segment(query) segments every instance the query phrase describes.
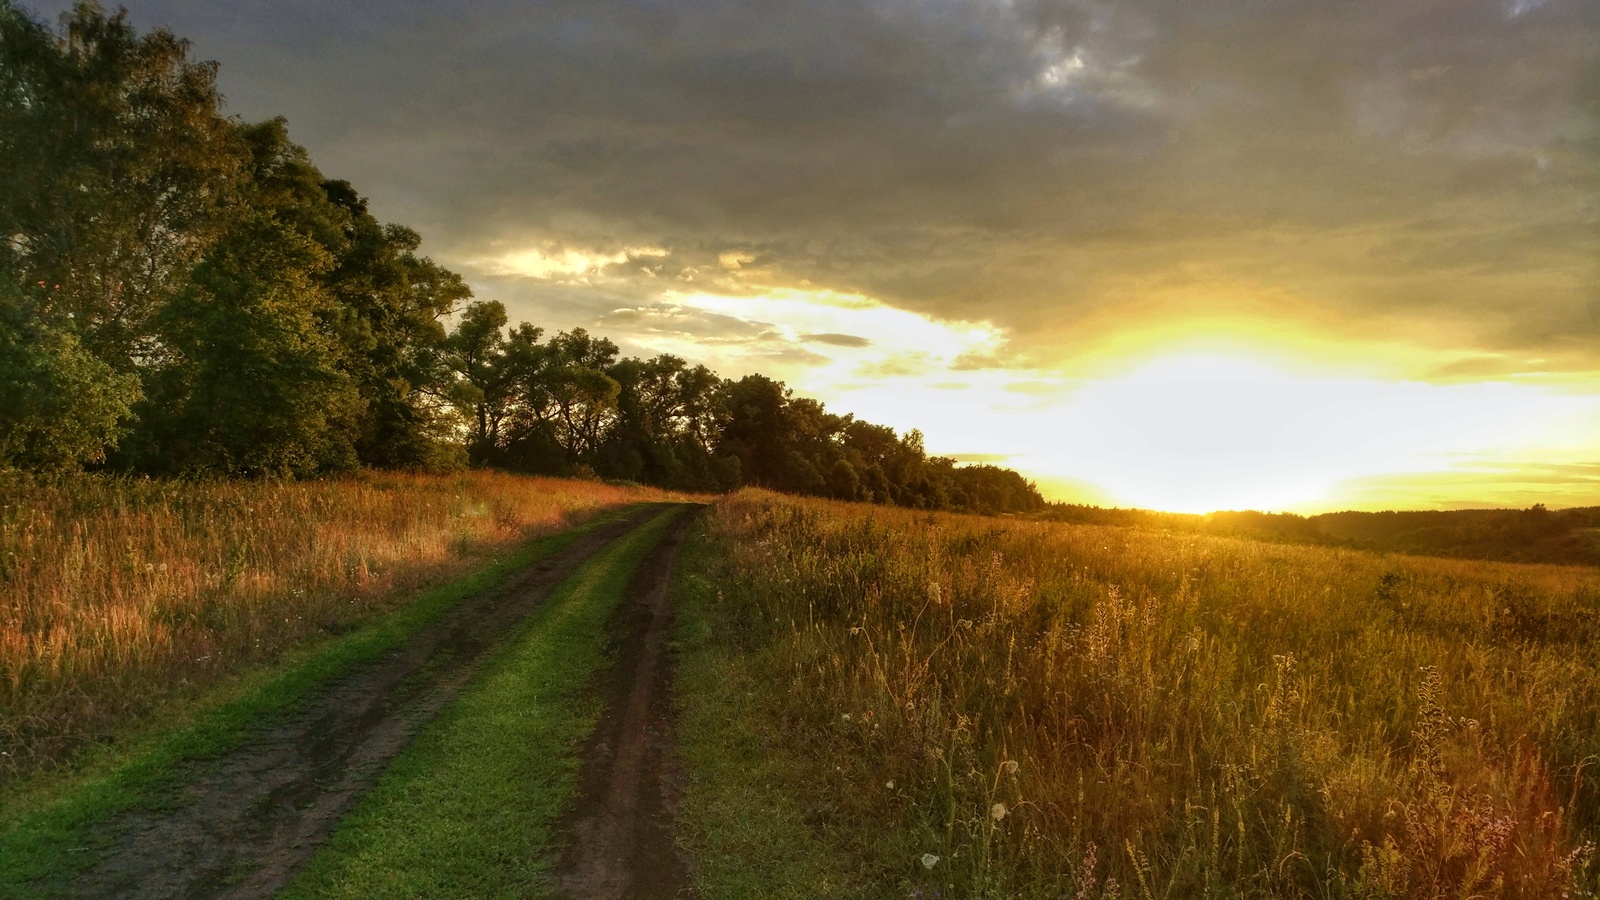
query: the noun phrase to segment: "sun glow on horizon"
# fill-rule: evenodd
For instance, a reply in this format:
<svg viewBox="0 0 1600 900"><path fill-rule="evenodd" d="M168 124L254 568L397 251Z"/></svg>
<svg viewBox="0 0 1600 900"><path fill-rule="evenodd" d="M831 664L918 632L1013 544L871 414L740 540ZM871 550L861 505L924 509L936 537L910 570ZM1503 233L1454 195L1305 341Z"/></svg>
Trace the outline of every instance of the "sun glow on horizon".
<svg viewBox="0 0 1600 900"><path fill-rule="evenodd" d="M1223 509L1302 510L1338 507L1349 486L1370 478L1450 472L1485 460L1508 461L1551 452L1580 430L1592 435L1597 405L1595 398L1564 394L1533 385L1504 382L1451 384L1303 374L1250 358L1194 353L1155 358L1125 373L1085 384L1042 420L1050 422L1059 449L1038 449L1017 464L1089 482L1119 504L1188 513Z"/></svg>
<svg viewBox="0 0 1600 900"><path fill-rule="evenodd" d="M819 394L876 421L924 429L930 451L979 454L1034 477L1053 499L1181 512L1250 509L1303 512L1475 502L1491 504L1522 503L1495 487L1464 495L1475 471L1500 482L1522 467L1580 460L1600 436L1600 398L1536 384L1512 382L1441 383L1391 380L1291 365L1280 354L1213 353L1184 350L1169 355L1155 354L1096 377L1022 383L1024 373L972 372L956 392L910 378L834 391L821 384Z"/></svg>
<svg viewBox="0 0 1600 900"><path fill-rule="evenodd" d="M1052 367L1007 357L1009 335L988 322L951 321L891 306L866 295L807 288L769 288L741 296L669 289L650 304L612 311L600 325L627 327L650 352L672 352L706 362L730 377L755 370L784 380L799 394L823 400L831 409L906 432L918 428L930 453L1008 466L1035 480L1051 499L1182 512L1246 509L1308 513L1344 508L1600 503L1600 493L1581 476L1566 495L1548 480L1552 467L1588 463L1600 439L1600 397L1589 383L1535 376L1487 381L1433 381L1410 374L1436 369L1439 361L1424 349L1365 344L1248 317L1194 321L1190 327L1108 333Z"/></svg>

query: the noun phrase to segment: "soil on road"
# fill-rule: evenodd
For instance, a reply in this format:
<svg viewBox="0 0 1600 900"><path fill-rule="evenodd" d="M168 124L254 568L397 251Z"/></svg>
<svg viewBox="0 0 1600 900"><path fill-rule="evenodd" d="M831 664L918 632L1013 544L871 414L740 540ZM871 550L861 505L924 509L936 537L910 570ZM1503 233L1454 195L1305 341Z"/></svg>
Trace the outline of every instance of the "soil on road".
<svg viewBox="0 0 1600 900"><path fill-rule="evenodd" d="M337 823L427 722L448 705L476 671L479 662L565 579L604 545L659 512L647 507L587 533L493 589L460 603L389 659L354 673L320 693L304 711L269 729L247 745L218 760L191 764L183 791L165 809L133 811L110 823L108 855L74 885L74 896L133 898L214 897L268 897L282 889L323 843Z"/></svg>
<svg viewBox="0 0 1600 900"><path fill-rule="evenodd" d="M678 782L670 735L670 661L666 650L672 620L669 590L673 563L693 516L684 516L639 569L612 621L617 662L601 683L608 706L584 749L584 761L576 804L562 826L567 841L555 868L563 893L574 900L652 900L686 895L688 863L675 846L673 825Z"/></svg>

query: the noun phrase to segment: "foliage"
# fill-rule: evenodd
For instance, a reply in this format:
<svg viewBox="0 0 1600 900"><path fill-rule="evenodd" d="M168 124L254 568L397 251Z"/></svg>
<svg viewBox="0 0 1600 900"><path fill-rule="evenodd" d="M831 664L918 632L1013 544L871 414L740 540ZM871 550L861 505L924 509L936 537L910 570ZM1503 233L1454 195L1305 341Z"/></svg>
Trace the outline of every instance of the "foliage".
<svg viewBox="0 0 1600 900"><path fill-rule="evenodd" d="M462 277L417 254L421 236L406 227L378 223L353 185L324 177L279 119L245 125L222 117L214 64L190 61L188 43L161 29L139 36L119 14L80 1L55 33L8 0L0 0L0 205L0 395L14 400L0 416L0 466L38 471L90 464L140 473L304 477L368 467L438 471L469 463L543 474L594 476L693 490L728 490L744 484L881 503L984 512L1033 511L1043 504L1035 488L1012 471L927 457L916 431L906 435L837 414L760 374L729 381L676 357L622 358L617 344L579 328L550 336L527 322L510 331L502 303L474 302Z"/></svg>
<svg viewBox="0 0 1600 900"><path fill-rule="evenodd" d="M67 470L103 459L107 448L116 445L138 390L136 378L117 372L83 348L74 334L49 327L30 311L31 304L16 297L7 284L0 282L0 469L19 468L45 472Z"/></svg>
<svg viewBox="0 0 1600 900"><path fill-rule="evenodd" d="M141 408L136 463L144 471L203 471L231 474L307 475L354 467L353 420L360 406L355 383L341 367L341 346L329 327L340 311L320 280L334 265L327 245L340 240L343 210L328 201L319 176L302 149L290 143L281 121L241 129L252 156L246 206L196 268L190 283L156 315L164 354L146 373L147 397Z"/></svg>
<svg viewBox="0 0 1600 900"><path fill-rule="evenodd" d="M188 43L161 29L138 36L121 12L108 16L92 3L79 3L54 33L7 0L0 0L0 174L0 270L4 283L6 369L0 371L0 389L19 394L43 385L42 410L62 409L74 389L85 424L72 438L42 438L35 423L6 441L43 449L8 452L4 463L28 469L103 460L134 470L303 475L339 471L359 463L396 468L450 468L461 462L450 405L434 390L448 381L437 359L446 316L470 293L460 277L415 254L420 239L412 230L378 223L348 183L325 180L279 120L239 125L221 115L215 64L191 61Z"/></svg>
<svg viewBox="0 0 1600 900"><path fill-rule="evenodd" d="M748 484L790 492L918 507L992 513L1037 511L1045 506L1035 487L1013 471L992 466L959 467L950 459L926 456L919 431L899 436L891 429L831 413L817 400L795 396L784 384L758 374L730 381L668 354L648 359L620 358L616 344L581 329L558 333L542 344L543 330L526 323L507 333L504 305L494 301L469 303L444 345L446 363L455 376L450 396L473 425L469 446L475 463L560 475L593 472L609 478L694 490L725 490Z"/></svg>
<svg viewBox="0 0 1600 900"><path fill-rule="evenodd" d="M59 36L30 18L10 0L0 0L0 160L0 264L13 282L27 292L37 314L53 327L69 329L90 352L121 373L131 371L152 351L152 321L164 302L188 282L192 269L226 226L226 207L242 165L233 127L217 112L221 101L215 86L215 64L188 60L188 43L161 29L137 36L122 12L107 17L96 5L81 2L65 16Z"/></svg>
<svg viewBox="0 0 1600 900"><path fill-rule="evenodd" d="M836 860L831 877L866 883L852 896L1093 897L1593 897L1600 884L1594 845L1600 837L1600 581L1592 570L1416 558L1122 528L957 517L742 492L718 503L707 521L706 545L687 556L682 578L705 622L685 661L684 756L700 762L688 780L691 846L714 851L700 858L702 886L738 883L746 869L811 880L827 872L766 864L767 857ZM806 827L765 832L790 843L747 863L727 851L766 795L783 798L777 814ZM762 758L751 792L718 719L735 707L744 720L738 731ZM820 895L825 885L765 883L765 895Z"/></svg>

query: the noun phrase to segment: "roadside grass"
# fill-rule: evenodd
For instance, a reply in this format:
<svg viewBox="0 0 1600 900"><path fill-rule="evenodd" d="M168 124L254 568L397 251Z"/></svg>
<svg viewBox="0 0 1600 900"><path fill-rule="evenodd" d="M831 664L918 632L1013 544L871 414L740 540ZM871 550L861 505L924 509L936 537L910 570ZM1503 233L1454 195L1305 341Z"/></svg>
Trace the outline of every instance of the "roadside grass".
<svg viewBox="0 0 1600 900"><path fill-rule="evenodd" d="M746 490L715 503L680 558L679 748L687 769L679 832L696 859L695 884L702 898L786 897L1015 898L1597 898L1600 888L1600 576L1592 569L1434 559L1095 526L1058 525L839 503Z"/></svg>
<svg viewBox="0 0 1600 900"><path fill-rule="evenodd" d="M642 560L660 541L681 510L669 510L614 543L567 580L494 656L454 702L390 766L377 787L354 808L284 896L288 898L449 897L523 896L549 890L549 858L555 823L574 792L582 761L577 751L602 712L602 700L592 692L593 677L607 662L608 622Z"/></svg>
<svg viewBox="0 0 1600 900"><path fill-rule="evenodd" d="M425 592L390 615L347 634L287 654L279 665L252 672L216 687L189 702L166 708L137 729L130 729L118 744L97 746L67 769L44 773L13 787L0 805L0 897L46 896L68 892L73 877L90 867L97 857L95 826L128 809L155 806L182 776L181 765L219 755L240 746L251 734L294 711L317 690L361 666L394 651L465 598L487 590L506 577L563 548L581 535L625 516L637 507L625 507L570 531L540 537L468 575Z"/></svg>
<svg viewBox="0 0 1600 900"><path fill-rule="evenodd" d="M488 553L503 553L537 535L564 531L609 509L632 503L675 499L676 495L648 488L476 471L443 475L371 472L347 478L299 482L151 479L85 474L47 477L0 473L0 791L20 777L70 762L76 754L141 717L254 666L275 664L286 651L359 626L433 585L477 567Z"/></svg>
<svg viewBox="0 0 1600 900"><path fill-rule="evenodd" d="M770 711L779 702L767 673L774 662L770 651L748 640L740 621L729 615L714 577L716 549L698 522L681 550L672 588L675 617L674 737L686 777L678 814L678 839L695 861L693 875L695 894L705 898L771 898L775 900L872 896L874 860L853 855L813 825L825 823L827 798L808 788L808 759L796 750Z"/></svg>

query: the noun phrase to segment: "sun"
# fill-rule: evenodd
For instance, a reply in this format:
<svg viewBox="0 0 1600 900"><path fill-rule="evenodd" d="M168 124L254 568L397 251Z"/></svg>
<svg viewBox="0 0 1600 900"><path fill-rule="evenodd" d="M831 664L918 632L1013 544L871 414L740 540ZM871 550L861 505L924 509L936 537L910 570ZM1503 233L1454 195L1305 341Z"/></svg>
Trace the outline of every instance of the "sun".
<svg viewBox="0 0 1600 900"><path fill-rule="evenodd" d="M1128 370L1082 384L1049 413L1051 449L1039 448L1039 457L1055 457L1050 468L1095 485L1117 504L1183 512L1205 512L1221 509L1302 510L1336 507L1345 486L1369 477L1444 472L1475 457L1534 452L1558 437L1576 409L1573 399L1529 385L1506 383L1449 385L1323 374L1290 368L1268 357L1183 353L1146 360Z"/></svg>

